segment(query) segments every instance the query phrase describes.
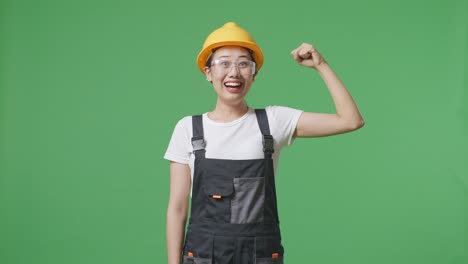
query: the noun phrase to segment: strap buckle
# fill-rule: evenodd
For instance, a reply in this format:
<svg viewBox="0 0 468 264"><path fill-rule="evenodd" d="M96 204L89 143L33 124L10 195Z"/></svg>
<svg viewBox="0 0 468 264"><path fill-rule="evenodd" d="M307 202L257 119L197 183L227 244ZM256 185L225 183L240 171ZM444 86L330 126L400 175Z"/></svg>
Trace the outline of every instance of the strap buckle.
<svg viewBox="0 0 468 264"><path fill-rule="evenodd" d="M205 143L203 136L199 136L201 137L193 137L192 140L193 151L204 150L206 145L206 141Z"/></svg>
<svg viewBox="0 0 468 264"><path fill-rule="evenodd" d="M274 143L272 135L265 135L267 134L263 135L263 151L266 153L270 154L274 153Z"/></svg>

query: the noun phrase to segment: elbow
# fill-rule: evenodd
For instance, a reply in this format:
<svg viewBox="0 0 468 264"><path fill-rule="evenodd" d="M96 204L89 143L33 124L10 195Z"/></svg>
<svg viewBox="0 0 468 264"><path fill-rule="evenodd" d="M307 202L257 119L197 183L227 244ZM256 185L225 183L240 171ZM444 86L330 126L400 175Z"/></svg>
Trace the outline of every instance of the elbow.
<svg viewBox="0 0 468 264"><path fill-rule="evenodd" d="M362 128L365 124L365 122L362 118L358 121L358 125L356 129Z"/></svg>
<svg viewBox="0 0 468 264"><path fill-rule="evenodd" d="M365 125L365 121L361 118L357 120L351 123L350 122L349 129L351 131L357 130L361 128Z"/></svg>
<svg viewBox="0 0 468 264"><path fill-rule="evenodd" d="M167 223L171 223L176 224L185 225L185 224L187 220L187 211L182 209L176 209L168 208L167 213Z"/></svg>
<svg viewBox="0 0 468 264"><path fill-rule="evenodd" d="M167 217L179 222L182 221L186 221L188 214L188 203L181 202L177 203L175 203L169 202L169 204L167 210Z"/></svg>

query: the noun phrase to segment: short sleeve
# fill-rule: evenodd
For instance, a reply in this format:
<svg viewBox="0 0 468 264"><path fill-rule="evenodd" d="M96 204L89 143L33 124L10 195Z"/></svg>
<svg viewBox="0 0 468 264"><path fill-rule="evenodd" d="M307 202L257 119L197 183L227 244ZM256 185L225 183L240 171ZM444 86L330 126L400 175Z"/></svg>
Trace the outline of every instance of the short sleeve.
<svg viewBox="0 0 468 264"><path fill-rule="evenodd" d="M267 106L266 110L270 124L272 134L275 139L280 146L288 146L292 144L294 140L293 135L297 125L300 115L304 112L301 110L283 106Z"/></svg>
<svg viewBox="0 0 468 264"><path fill-rule="evenodd" d="M170 141L167 149L164 156L164 159L184 164L189 164L190 157L191 151L190 141L191 135L190 136L191 130L191 117L185 117L178 122L175 127Z"/></svg>

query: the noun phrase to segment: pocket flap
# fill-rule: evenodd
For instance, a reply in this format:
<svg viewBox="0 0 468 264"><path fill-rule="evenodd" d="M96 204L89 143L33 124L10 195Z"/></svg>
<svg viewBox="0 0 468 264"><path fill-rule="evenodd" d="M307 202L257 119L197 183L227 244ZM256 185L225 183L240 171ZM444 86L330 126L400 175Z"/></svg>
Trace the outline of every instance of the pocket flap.
<svg viewBox="0 0 468 264"><path fill-rule="evenodd" d="M203 187L205 194L206 194L215 198L220 198L224 196L231 196L233 193L234 188L233 187L233 182L231 181L221 181L217 180L215 181L206 181L205 184L207 184Z"/></svg>

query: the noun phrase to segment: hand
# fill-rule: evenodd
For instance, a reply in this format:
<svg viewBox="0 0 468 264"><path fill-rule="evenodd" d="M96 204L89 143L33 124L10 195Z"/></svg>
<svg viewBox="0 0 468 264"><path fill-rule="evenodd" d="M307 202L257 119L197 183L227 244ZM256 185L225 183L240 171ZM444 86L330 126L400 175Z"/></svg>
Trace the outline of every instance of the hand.
<svg viewBox="0 0 468 264"><path fill-rule="evenodd" d="M298 64L304 66L316 69L317 71L317 67L321 65L326 63L324 59L318 51L310 44L306 43L302 43L298 48L294 49L291 53L294 58Z"/></svg>

